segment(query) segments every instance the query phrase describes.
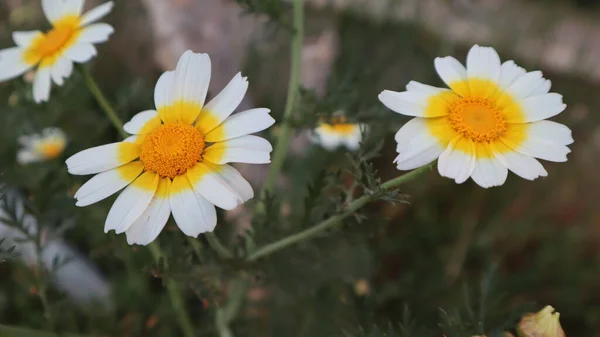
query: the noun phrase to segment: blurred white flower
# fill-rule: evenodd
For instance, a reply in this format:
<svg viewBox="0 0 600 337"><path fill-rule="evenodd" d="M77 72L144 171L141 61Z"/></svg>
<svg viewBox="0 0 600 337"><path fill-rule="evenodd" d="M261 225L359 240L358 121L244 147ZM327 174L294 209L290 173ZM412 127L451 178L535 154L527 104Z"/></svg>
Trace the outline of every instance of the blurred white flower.
<svg viewBox="0 0 600 337"><path fill-rule="evenodd" d="M544 120L562 112L566 107L560 94L550 92L551 82L543 77L541 71L528 72L511 61L502 62L494 48L474 45L468 53L466 68L454 57L435 58L435 67L440 77L451 89L438 88L412 81L406 87L404 92L383 91L379 96L380 101L395 112L416 117L405 124L396 134L398 156L395 160L398 170L410 170L428 164L439 157L438 170L441 175L453 179L460 184L470 177L480 186L486 188L504 184L509 170L523 178L531 180L548 174L537 158L555 162L567 162L568 147L573 141L570 129L562 124Z"/></svg>
<svg viewBox="0 0 600 337"><path fill-rule="evenodd" d="M94 44L107 41L114 30L112 26L104 23L93 23L112 11L113 2L107 2L83 14L84 0L42 0L42 7L44 14L52 25L52 29L46 33L39 31L31 31L13 32L12 37L17 47L0 50L0 82L17 77L31 69L37 67L33 81L33 95L35 102L40 103L49 99L52 81L60 86L64 84L64 79L71 75L73 68L73 62L84 63L93 58L97 53Z"/></svg>
<svg viewBox="0 0 600 337"><path fill-rule="evenodd" d="M344 146L352 151L358 150L362 139L362 134L361 129L363 129L367 126L361 124L349 123L346 117L340 114L336 114L329 122L321 122L314 130L314 135L312 138L314 142L319 144L327 150L332 151L336 150L339 146Z"/></svg>
<svg viewBox="0 0 600 337"><path fill-rule="evenodd" d="M167 71L158 79L154 94L156 110L149 110L138 113L124 126L125 131L134 135L121 142L96 147L82 151L66 160L69 173L76 175L98 174L85 183L76 193L77 206L86 206L104 199L127 186L114 203L106 219L105 231L114 230L118 233L126 233L128 243L145 245L153 241L163 229L171 213L180 229L188 236L196 237L201 233L213 231L217 223L215 206L228 210L232 210L254 196L253 189L237 170L226 164L234 162L260 164L269 163L272 146L267 140L250 134L264 130L275 122L267 108L257 108L232 114L242 100L248 87L248 81L238 73L221 92L205 105L205 101L211 74L211 63L208 55L186 51L179 60L175 71Z"/></svg>
<svg viewBox="0 0 600 337"><path fill-rule="evenodd" d="M28 135L19 137L19 143L22 147L17 153L17 162L22 165L54 159L60 156L63 152L67 144L67 138L63 131L58 128L46 128L39 134Z"/></svg>

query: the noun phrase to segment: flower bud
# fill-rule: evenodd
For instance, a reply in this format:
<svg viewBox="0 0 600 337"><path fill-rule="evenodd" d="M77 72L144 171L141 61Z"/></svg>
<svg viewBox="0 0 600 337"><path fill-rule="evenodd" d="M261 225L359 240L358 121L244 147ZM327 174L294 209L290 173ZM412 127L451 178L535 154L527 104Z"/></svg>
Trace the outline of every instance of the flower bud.
<svg viewBox="0 0 600 337"><path fill-rule="evenodd" d="M564 332L560 324L559 319L560 315L553 307L548 305L537 313L530 313L523 316L518 325L518 332L520 337L566 337Z"/></svg>

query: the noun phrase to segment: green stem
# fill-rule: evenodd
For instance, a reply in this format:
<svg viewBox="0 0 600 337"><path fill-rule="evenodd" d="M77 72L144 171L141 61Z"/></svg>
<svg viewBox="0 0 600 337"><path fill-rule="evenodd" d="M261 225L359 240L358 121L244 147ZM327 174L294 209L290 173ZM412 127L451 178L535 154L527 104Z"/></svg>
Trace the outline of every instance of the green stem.
<svg viewBox="0 0 600 337"><path fill-rule="evenodd" d="M52 332L36 330L31 329L27 328L18 327L3 325L0 324L0 336L21 337L62 337L90 337L89 335L87 336L76 334L64 333L60 333L62 334Z"/></svg>
<svg viewBox="0 0 600 337"><path fill-rule="evenodd" d="M225 247L214 233L215 232L208 232L204 235L212 249L216 251L220 258L229 259L233 258L233 254L231 253L227 247Z"/></svg>
<svg viewBox="0 0 600 337"><path fill-rule="evenodd" d="M294 244L308 239L328 229L333 227L339 223L344 219L352 215L358 210L374 199L374 196L369 195L365 195L350 203L344 211L323 221L315 226L262 247L255 251L247 257L247 261L254 261ZM380 185L384 189L391 189L413 180L422 174L431 170L432 165L430 164L388 181Z"/></svg>
<svg viewBox="0 0 600 337"><path fill-rule="evenodd" d="M299 91L301 67L302 50L304 34L304 15L303 0L294 0L293 5L293 26L295 33L292 38L291 55L291 65L287 96L281 128L280 128L266 181L262 191L261 198L268 192L272 192L286 156L292 130L291 119L293 112L297 105L297 100Z"/></svg>
<svg viewBox="0 0 600 337"><path fill-rule="evenodd" d="M239 279L232 281L229 291L229 299L227 305L217 311L216 322L220 337L233 337L233 334L229 326L229 325L237 316L245 298L246 291L248 286L245 280Z"/></svg>
<svg viewBox="0 0 600 337"><path fill-rule="evenodd" d="M115 111L110 104L95 81L89 70L83 66L78 66L84 78L86 84L89 90L95 98L110 120L114 126L123 138L127 138L129 135L124 131L122 122Z"/></svg>
<svg viewBox="0 0 600 337"><path fill-rule="evenodd" d="M88 69L82 66L81 65L80 69L88 88L97 100L99 104L123 138L130 136L123 130L123 124L116 112L105 97L101 90L96 83ZM173 308L176 311L180 326L183 332L185 337L194 337L194 329L184 305L178 285L174 279L170 278L166 280L166 285ZM150 244L148 247L156 262L158 262L163 255L162 251L156 242ZM167 261L168 260L164 259L166 265Z"/></svg>
<svg viewBox="0 0 600 337"><path fill-rule="evenodd" d="M194 329L186 310L180 292L178 285L172 278L167 278L166 283L166 287L169 293L170 300L178 318L180 326L185 337L195 337ZM167 261L158 244L155 242L148 245L148 247L154 259L158 263L162 257L165 265L167 268L168 266Z"/></svg>

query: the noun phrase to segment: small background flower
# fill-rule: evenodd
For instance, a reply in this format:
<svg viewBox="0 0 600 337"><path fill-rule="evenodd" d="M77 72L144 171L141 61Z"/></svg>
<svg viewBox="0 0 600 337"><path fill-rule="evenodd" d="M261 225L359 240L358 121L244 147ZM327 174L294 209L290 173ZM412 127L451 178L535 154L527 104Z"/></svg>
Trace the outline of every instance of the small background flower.
<svg viewBox="0 0 600 337"><path fill-rule="evenodd" d="M52 127L44 129L41 133L21 136L19 139L19 143L21 147L17 153L17 162L22 165L56 159L61 156L67 144L67 137L63 131L58 128Z"/></svg>
<svg viewBox="0 0 600 337"><path fill-rule="evenodd" d="M362 133L366 131L366 125L349 122L347 117L340 113L335 113L329 120L319 122L318 126L313 131L312 140L327 150L332 151L340 147L344 147L352 151L356 151L360 147L360 143L362 140Z"/></svg>

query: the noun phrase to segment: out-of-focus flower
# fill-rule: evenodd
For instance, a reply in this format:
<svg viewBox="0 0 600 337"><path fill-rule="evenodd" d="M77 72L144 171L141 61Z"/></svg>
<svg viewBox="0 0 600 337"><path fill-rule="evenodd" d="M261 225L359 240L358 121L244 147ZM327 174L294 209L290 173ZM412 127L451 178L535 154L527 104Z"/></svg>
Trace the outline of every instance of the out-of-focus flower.
<svg viewBox="0 0 600 337"><path fill-rule="evenodd" d="M107 41L114 30L112 26L104 23L94 23L112 10L113 2L107 2L83 14L84 0L42 0L42 7L44 14L51 24L53 28L45 34L40 31L27 31L15 32L11 35L17 47L0 50L0 81L12 79L26 72L30 69L37 67L33 81L33 98L38 103L49 100L52 81L60 86L64 84L64 79L71 75L73 68L73 62L84 63L93 58L97 53L94 44Z"/></svg>
<svg viewBox="0 0 600 337"><path fill-rule="evenodd" d="M260 164L269 163L272 146L267 140L250 134L264 130L276 122L269 114L270 110L263 108L252 109L231 115L244 96L248 86L247 80L238 73L220 93L204 106L211 73L211 63L208 55L186 51L179 60L175 71L167 71L159 79L155 88L154 97L157 110L147 110L135 115L124 127L125 131L134 135L123 141L96 147L82 151L67 159L68 172L77 175L98 174L83 185L75 195L77 206L86 206L104 199L127 186L114 203L106 219L105 231L114 230L118 233L126 233L128 243L145 245L153 241L162 230L171 213L179 227L186 235L196 237L201 233L212 231L218 222L214 205L230 211L254 196L253 189L237 170L226 164L235 162Z"/></svg>
<svg viewBox="0 0 600 337"><path fill-rule="evenodd" d="M438 88L412 81L408 83L404 92L383 91L379 96L380 101L395 112L416 117L405 124L396 134L398 156L395 160L398 170L410 170L427 164L438 158L438 170L440 175L453 179L460 184L470 177L479 185L485 188L504 184L509 170L523 178L531 180L548 174L536 158L557 162L565 162L570 149L566 146L573 142L571 130L562 124L544 120L562 112L566 107L560 94L549 92L551 84L539 71L527 72L512 61L501 62L497 53L493 48L474 45L468 53L466 68L454 57L435 58L436 71L451 90Z"/></svg>
<svg viewBox="0 0 600 337"><path fill-rule="evenodd" d="M518 325L518 329L517 330L520 337L565 337L565 333L561 327L559 319L560 315L553 307L548 305L540 311L536 313L530 313L523 316Z"/></svg>
<svg viewBox="0 0 600 337"><path fill-rule="evenodd" d="M22 147L17 153L17 162L22 165L37 162L45 161L55 159L61 155L67 143L67 138L63 131L57 128L46 128L41 133L37 134L22 136L19 138L19 142Z"/></svg>
<svg viewBox="0 0 600 337"><path fill-rule="evenodd" d="M364 296L369 294L370 292L370 286L368 281L364 279L359 279L361 280L356 281L354 285L354 289L356 294L359 296Z"/></svg>
<svg viewBox="0 0 600 337"><path fill-rule="evenodd" d="M349 123L346 117L340 114L335 116L329 122L322 122L315 128L314 133L313 141L319 144L329 151L333 151L339 147L344 146L353 151L359 148L362 137L361 129L366 126L359 124Z"/></svg>

